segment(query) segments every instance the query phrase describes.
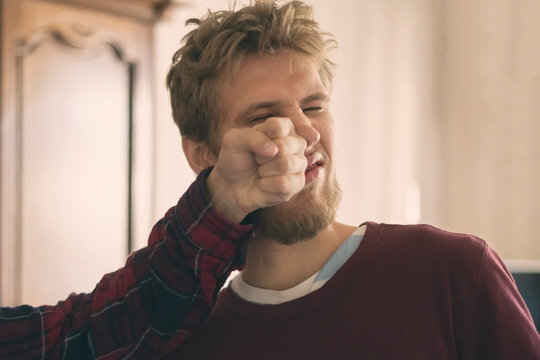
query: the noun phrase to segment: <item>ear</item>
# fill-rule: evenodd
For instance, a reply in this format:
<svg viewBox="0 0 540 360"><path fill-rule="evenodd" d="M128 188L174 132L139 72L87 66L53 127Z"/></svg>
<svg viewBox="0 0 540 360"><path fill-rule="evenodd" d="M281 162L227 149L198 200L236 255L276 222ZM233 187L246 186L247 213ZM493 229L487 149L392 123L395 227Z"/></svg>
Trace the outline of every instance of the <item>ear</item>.
<svg viewBox="0 0 540 360"><path fill-rule="evenodd" d="M190 139L185 136L182 136L182 147L186 158L192 170L197 174L198 174L207 167L215 165L217 159L210 150L207 145L201 142L196 142Z"/></svg>

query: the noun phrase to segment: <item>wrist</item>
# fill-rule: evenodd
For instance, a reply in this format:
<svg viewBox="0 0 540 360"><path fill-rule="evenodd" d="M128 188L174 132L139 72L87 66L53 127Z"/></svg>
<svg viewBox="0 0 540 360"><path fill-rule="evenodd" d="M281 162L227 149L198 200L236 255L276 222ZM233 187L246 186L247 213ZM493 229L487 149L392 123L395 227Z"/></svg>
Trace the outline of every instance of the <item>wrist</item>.
<svg viewBox="0 0 540 360"><path fill-rule="evenodd" d="M228 186L224 185L224 181L221 180L217 171L212 170L207 178L206 184L206 188L210 202L215 211L216 211L222 216L233 223L240 224L248 214L239 207L232 194L232 189Z"/></svg>

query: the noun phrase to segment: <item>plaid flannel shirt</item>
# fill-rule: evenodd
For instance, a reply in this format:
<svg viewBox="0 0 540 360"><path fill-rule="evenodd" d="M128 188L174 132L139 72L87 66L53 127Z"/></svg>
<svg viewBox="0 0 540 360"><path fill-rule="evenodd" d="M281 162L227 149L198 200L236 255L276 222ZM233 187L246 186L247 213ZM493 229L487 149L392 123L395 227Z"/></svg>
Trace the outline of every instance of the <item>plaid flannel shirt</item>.
<svg viewBox="0 0 540 360"><path fill-rule="evenodd" d="M218 292L232 270L241 268L245 262L245 247L247 240L253 236L253 225L234 225L216 213L208 202L205 189L208 170L201 174L179 201L176 207L171 208L154 227L149 237L148 246L130 255L124 268L104 276L91 294L73 294L55 306L0 308L0 359L154 359L176 347L196 328L204 322L214 303Z"/></svg>

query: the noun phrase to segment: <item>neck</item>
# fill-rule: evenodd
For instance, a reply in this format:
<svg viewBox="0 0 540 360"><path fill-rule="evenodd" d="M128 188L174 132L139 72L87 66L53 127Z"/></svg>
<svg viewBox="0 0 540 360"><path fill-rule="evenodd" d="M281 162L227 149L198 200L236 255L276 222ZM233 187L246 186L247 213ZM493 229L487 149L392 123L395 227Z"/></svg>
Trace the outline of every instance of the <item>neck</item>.
<svg viewBox="0 0 540 360"><path fill-rule="evenodd" d="M333 222L314 238L296 243L292 245L283 245L273 239L258 237L248 244L247 262L242 274L244 281L253 286L261 288L276 290L283 290L288 289L300 283L321 269L331 256L356 228L336 222Z"/></svg>

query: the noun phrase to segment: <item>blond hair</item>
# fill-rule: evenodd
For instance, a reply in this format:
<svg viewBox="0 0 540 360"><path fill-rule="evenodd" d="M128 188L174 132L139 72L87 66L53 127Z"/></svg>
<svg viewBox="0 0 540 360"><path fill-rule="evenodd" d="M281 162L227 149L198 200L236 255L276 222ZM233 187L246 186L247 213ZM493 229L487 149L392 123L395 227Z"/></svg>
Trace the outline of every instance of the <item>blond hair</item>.
<svg viewBox="0 0 540 360"><path fill-rule="evenodd" d="M216 155L219 151L218 147L220 100L218 79L223 74L233 74L245 56L250 55L273 54L280 50L292 50L314 62L319 70L319 74L324 85L330 89L333 78L333 64L328 58L328 52L335 46L335 42L329 34L321 32L312 14L312 7L301 1L293 1L282 4L275 1L256 0L249 5L238 10L210 12L200 19L189 19L185 25L194 24L199 26L183 38L184 45L175 52L167 78L167 83L170 93L173 118L181 133L193 141L204 142Z"/></svg>

